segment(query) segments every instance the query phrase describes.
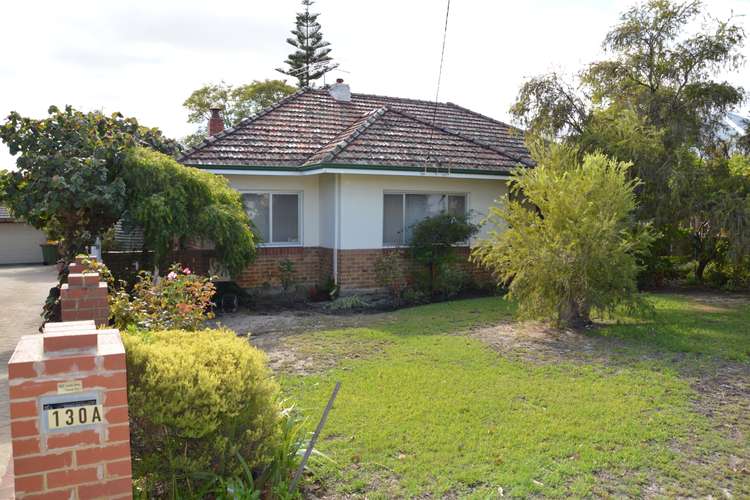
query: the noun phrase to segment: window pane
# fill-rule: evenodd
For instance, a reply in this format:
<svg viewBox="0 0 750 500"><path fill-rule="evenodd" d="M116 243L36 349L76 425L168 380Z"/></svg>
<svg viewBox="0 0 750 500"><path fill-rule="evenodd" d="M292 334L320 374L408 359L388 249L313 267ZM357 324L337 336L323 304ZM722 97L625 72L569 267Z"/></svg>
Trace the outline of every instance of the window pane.
<svg viewBox="0 0 750 500"><path fill-rule="evenodd" d="M299 243L299 199L297 194L274 194L272 198L273 204L273 236L273 243Z"/></svg>
<svg viewBox="0 0 750 500"><path fill-rule="evenodd" d="M466 200L465 196L461 195L449 195L448 198L448 207L447 212L452 215L464 215L466 212Z"/></svg>
<svg viewBox="0 0 750 500"><path fill-rule="evenodd" d="M444 195L407 194L405 198L405 209L406 213L405 220L405 239L407 243L411 240L412 231L414 225L425 218L434 216L440 214L444 209Z"/></svg>
<svg viewBox="0 0 750 500"><path fill-rule="evenodd" d="M255 227L255 231L264 243L269 241L269 195L266 193L261 194L253 193L245 193L243 197L246 212L253 223Z"/></svg>
<svg viewBox="0 0 750 500"><path fill-rule="evenodd" d="M403 244L403 195L399 194L384 194L384 201L383 238L383 245L399 245Z"/></svg>

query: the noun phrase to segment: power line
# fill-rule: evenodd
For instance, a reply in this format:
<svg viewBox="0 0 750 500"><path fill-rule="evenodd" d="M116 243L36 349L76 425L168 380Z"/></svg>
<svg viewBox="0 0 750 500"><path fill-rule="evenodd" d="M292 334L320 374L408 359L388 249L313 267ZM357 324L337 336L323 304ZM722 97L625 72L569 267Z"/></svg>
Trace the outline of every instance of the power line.
<svg viewBox="0 0 750 500"><path fill-rule="evenodd" d="M432 141L433 141L438 103L439 93L444 61L445 50L450 8L450 0L447 1L443 37L439 69L436 87L435 101L434 103L432 120L431 124L430 137L428 145L429 147L425 165L425 174L427 171L427 162L431 160L433 146Z"/></svg>

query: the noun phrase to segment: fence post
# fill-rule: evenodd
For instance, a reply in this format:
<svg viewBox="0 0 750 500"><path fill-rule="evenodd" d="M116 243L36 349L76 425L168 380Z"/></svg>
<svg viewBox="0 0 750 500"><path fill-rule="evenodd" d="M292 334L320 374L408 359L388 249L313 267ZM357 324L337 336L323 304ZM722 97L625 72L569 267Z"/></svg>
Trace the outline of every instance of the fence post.
<svg viewBox="0 0 750 500"><path fill-rule="evenodd" d="M8 364L13 471L15 478L16 498L83 499L104 497L114 499L132 498L132 486L125 353L119 330L96 329L96 325L105 325L108 314L106 283L100 283L98 273L84 272L79 262L71 265L68 286L63 288L61 294L63 319L75 317L75 321L46 324L42 335L28 335L21 338Z"/></svg>
<svg viewBox="0 0 750 500"><path fill-rule="evenodd" d="M108 324L109 312L107 289L107 283L102 281L98 272L86 268L82 262L84 258L78 257L75 262L69 265L68 283L63 284L60 291L61 309L61 321L93 320L97 326L104 326Z"/></svg>

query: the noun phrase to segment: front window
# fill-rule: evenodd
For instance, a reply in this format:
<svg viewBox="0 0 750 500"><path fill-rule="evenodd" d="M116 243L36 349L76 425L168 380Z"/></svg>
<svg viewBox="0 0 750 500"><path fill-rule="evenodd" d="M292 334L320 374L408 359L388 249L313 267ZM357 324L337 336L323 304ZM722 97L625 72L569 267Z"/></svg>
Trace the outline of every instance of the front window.
<svg viewBox="0 0 750 500"><path fill-rule="evenodd" d="M243 198L245 208L254 225L256 234L260 237L262 243L279 245L300 243L300 193L265 193L244 193Z"/></svg>
<svg viewBox="0 0 750 500"><path fill-rule="evenodd" d="M400 193L385 193L384 201L383 246L396 246L408 244L411 239L413 226L422 220L445 212L456 215L464 215L466 211L466 194L422 194Z"/></svg>

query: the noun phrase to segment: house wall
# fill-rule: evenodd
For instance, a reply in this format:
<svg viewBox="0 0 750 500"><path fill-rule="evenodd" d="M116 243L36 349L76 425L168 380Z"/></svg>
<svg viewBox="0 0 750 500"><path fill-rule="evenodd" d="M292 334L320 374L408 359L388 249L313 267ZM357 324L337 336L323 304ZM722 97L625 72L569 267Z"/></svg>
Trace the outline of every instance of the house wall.
<svg viewBox="0 0 750 500"><path fill-rule="evenodd" d="M341 199L341 243L338 255L339 283L343 289L370 289L379 287L375 271L375 264L384 253L393 251L383 247L383 196L385 192L442 193L466 193L468 209L472 212L474 222L480 222L488 213L489 207L499 198L507 193L507 184L505 180L493 179L469 179L454 177L397 176L343 174L340 179ZM469 248L464 247L456 250L460 254L459 265L469 271L477 282L486 282L492 279L487 272L474 266L467 261ZM486 236L493 227L483 227L473 242ZM404 280L408 281L409 263L403 262Z"/></svg>
<svg viewBox="0 0 750 500"><path fill-rule="evenodd" d="M309 286L323 282L333 274L333 249L335 245L336 175L339 177L340 206L338 266L338 278L342 288L358 289L379 287L374 272L376 262L387 250L382 246L383 216L383 196L385 192L466 193L468 207L477 223L487 215L490 206L507 192L506 181L497 179L470 179L442 176L401 176L350 174L321 174L305 176L226 175L231 185L240 191L301 191L303 200L302 225L302 245L294 247L261 247L254 263L238 277L238 285L249 288L279 285L278 262L288 259L294 263L299 284ZM483 227L477 238L481 238L493 228ZM477 276L487 276L479 270L471 270ZM460 253L467 253L469 249L463 249Z"/></svg>
<svg viewBox="0 0 750 500"><path fill-rule="evenodd" d="M495 200L507 193L506 181L497 179L469 179L449 177L395 176L349 174L341 176L341 249L382 249L383 211L383 194L388 191L425 192L467 193L468 209L474 213L474 220L479 223ZM477 238L485 236L491 228L483 226Z"/></svg>
<svg viewBox="0 0 750 500"><path fill-rule="evenodd" d="M253 191L289 191L302 192L303 215L302 220L302 246L307 247L320 247L319 210L319 181L321 176L316 175L306 176L270 176L226 175L232 187L242 192Z"/></svg>
<svg viewBox="0 0 750 500"><path fill-rule="evenodd" d="M335 230L335 193L336 183L334 174L323 174L319 176L319 217L320 239L320 246L328 248L334 248Z"/></svg>
<svg viewBox="0 0 750 500"><path fill-rule="evenodd" d="M281 274L279 268L279 261L288 260L293 263L295 271L295 285L300 285L308 287L321 284L332 275L332 262L333 254L331 249L318 247L267 247L259 248L255 261L236 278L238 285L244 288L259 288L272 287L277 288L281 286Z"/></svg>

